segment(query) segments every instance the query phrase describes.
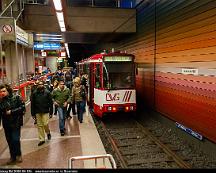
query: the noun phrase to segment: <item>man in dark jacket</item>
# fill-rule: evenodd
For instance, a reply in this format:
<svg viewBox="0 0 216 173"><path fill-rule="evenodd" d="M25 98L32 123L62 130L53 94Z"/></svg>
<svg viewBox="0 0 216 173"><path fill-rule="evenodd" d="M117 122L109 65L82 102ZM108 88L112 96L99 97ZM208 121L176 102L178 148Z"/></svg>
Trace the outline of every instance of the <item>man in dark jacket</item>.
<svg viewBox="0 0 216 173"><path fill-rule="evenodd" d="M39 147L45 143L45 135L44 131L46 132L48 140L52 139L51 138L51 136L48 124L49 120L49 117L51 117L53 112L53 104L51 94L44 86L44 82L42 81L40 81L36 90L37 91L34 91L32 95L31 106L31 113L33 117L36 117L38 130L38 134L40 142L38 144Z"/></svg>
<svg viewBox="0 0 216 173"><path fill-rule="evenodd" d="M13 95L13 91L11 87L10 86L6 84L2 84L1 86L0 84L0 118L2 121L6 139L9 147L10 155L10 160L6 163L10 165L15 164L18 162L22 162L21 149L20 137L21 135L21 127L23 124L23 116L25 112L25 104L22 100L21 97L17 95Z"/></svg>

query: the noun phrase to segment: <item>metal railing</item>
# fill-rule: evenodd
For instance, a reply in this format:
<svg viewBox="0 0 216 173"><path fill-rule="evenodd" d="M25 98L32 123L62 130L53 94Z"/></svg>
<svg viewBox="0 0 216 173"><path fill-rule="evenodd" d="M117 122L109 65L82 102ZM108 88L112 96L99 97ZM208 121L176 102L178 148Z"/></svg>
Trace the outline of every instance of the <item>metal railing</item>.
<svg viewBox="0 0 216 173"><path fill-rule="evenodd" d="M23 3L30 4L40 4L47 5L49 2L49 0L25 0L25 2Z"/></svg>
<svg viewBox="0 0 216 173"><path fill-rule="evenodd" d="M117 169L116 163L112 155L110 154L105 154L103 155L97 155L81 156L71 157L69 160L69 166L70 170L72 168L74 168L73 162L76 161L82 161L91 160L95 160L94 165L96 169L105 169L107 168L106 165L105 159L108 159L110 162L112 167L110 168L115 169ZM99 167L98 160L99 159L103 159L103 164L102 168L100 165Z"/></svg>
<svg viewBox="0 0 216 173"><path fill-rule="evenodd" d="M7 6L0 14L0 17L11 17L15 18L16 22L18 20L24 9L24 0L12 0Z"/></svg>

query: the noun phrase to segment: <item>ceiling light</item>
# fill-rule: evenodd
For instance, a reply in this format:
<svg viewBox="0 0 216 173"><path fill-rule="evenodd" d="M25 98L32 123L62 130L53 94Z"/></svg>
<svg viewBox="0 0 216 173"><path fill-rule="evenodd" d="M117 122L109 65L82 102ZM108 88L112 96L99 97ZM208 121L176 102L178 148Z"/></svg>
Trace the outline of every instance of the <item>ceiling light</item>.
<svg viewBox="0 0 216 173"><path fill-rule="evenodd" d="M64 19L63 12L56 12L57 17L58 21L64 21Z"/></svg>
<svg viewBox="0 0 216 173"><path fill-rule="evenodd" d="M35 35L40 36L44 36L57 37L61 37L63 35L51 34L40 34L38 33Z"/></svg>
<svg viewBox="0 0 216 173"><path fill-rule="evenodd" d="M62 38L56 37L38 37L41 39L56 40L62 40Z"/></svg>
<svg viewBox="0 0 216 173"><path fill-rule="evenodd" d="M64 27L62 27L60 28L61 32L65 32L66 30L66 28Z"/></svg>
<svg viewBox="0 0 216 173"><path fill-rule="evenodd" d="M62 9L62 7L61 0L53 0L56 12L57 11L61 11Z"/></svg>
<svg viewBox="0 0 216 173"><path fill-rule="evenodd" d="M60 28L65 27L65 25L64 21L59 21L59 24Z"/></svg>

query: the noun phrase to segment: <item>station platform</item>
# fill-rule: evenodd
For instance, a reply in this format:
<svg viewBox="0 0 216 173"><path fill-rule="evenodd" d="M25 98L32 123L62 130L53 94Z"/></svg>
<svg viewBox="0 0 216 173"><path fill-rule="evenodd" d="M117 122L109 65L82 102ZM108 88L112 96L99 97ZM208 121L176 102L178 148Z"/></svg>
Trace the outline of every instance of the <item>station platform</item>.
<svg viewBox="0 0 216 173"><path fill-rule="evenodd" d="M23 162L15 165L6 165L6 163L10 157L8 148L4 150L0 156L0 168L19 168L23 169L28 168L33 168L37 169L40 168L44 169L48 168L65 169L69 168L69 160L71 157L80 156L98 155L102 155L107 154L102 143L99 135L92 119L91 115L88 111L88 108L84 114L83 123L79 123L77 116L72 116L71 120L66 120L65 124L66 132L65 136L61 136L59 132L58 121L58 116L53 116L50 120L49 125L51 132L52 137L49 141L46 137L46 142L42 146L38 146L39 141L37 127L34 123L33 119L31 118L26 122L22 128L21 133L21 142L22 154ZM87 161L77 161L73 163L73 168L77 169L90 168L95 168L95 160L89 160ZM106 168L111 168L110 162L106 158ZM103 162L99 160L98 164L99 168L102 163Z"/></svg>

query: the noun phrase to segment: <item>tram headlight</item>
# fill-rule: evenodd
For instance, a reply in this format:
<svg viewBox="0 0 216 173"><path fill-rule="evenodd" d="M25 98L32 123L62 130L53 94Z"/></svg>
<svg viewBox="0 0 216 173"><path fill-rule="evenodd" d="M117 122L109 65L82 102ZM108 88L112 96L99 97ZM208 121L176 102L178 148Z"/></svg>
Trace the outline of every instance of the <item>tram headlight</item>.
<svg viewBox="0 0 216 173"><path fill-rule="evenodd" d="M126 111L129 111L129 107L127 105L125 108Z"/></svg>
<svg viewBox="0 0 216 173"><path fill-rule="evenodd" d="M130 109L131 111L135 109L134 108L133 106L130 106Z"/></svg>
<svg viewBox="0 0 216 173"><path fill-rule="evenodd" d="M115 111L118 109L116 107L112 107L112 110Z"/></svg>
<svg viewBox="0 0 216 173"><path fill-rule="evenodd" d="M106 109L109 111L113 110L112 109L112 107L110 106Z"/></svg>

